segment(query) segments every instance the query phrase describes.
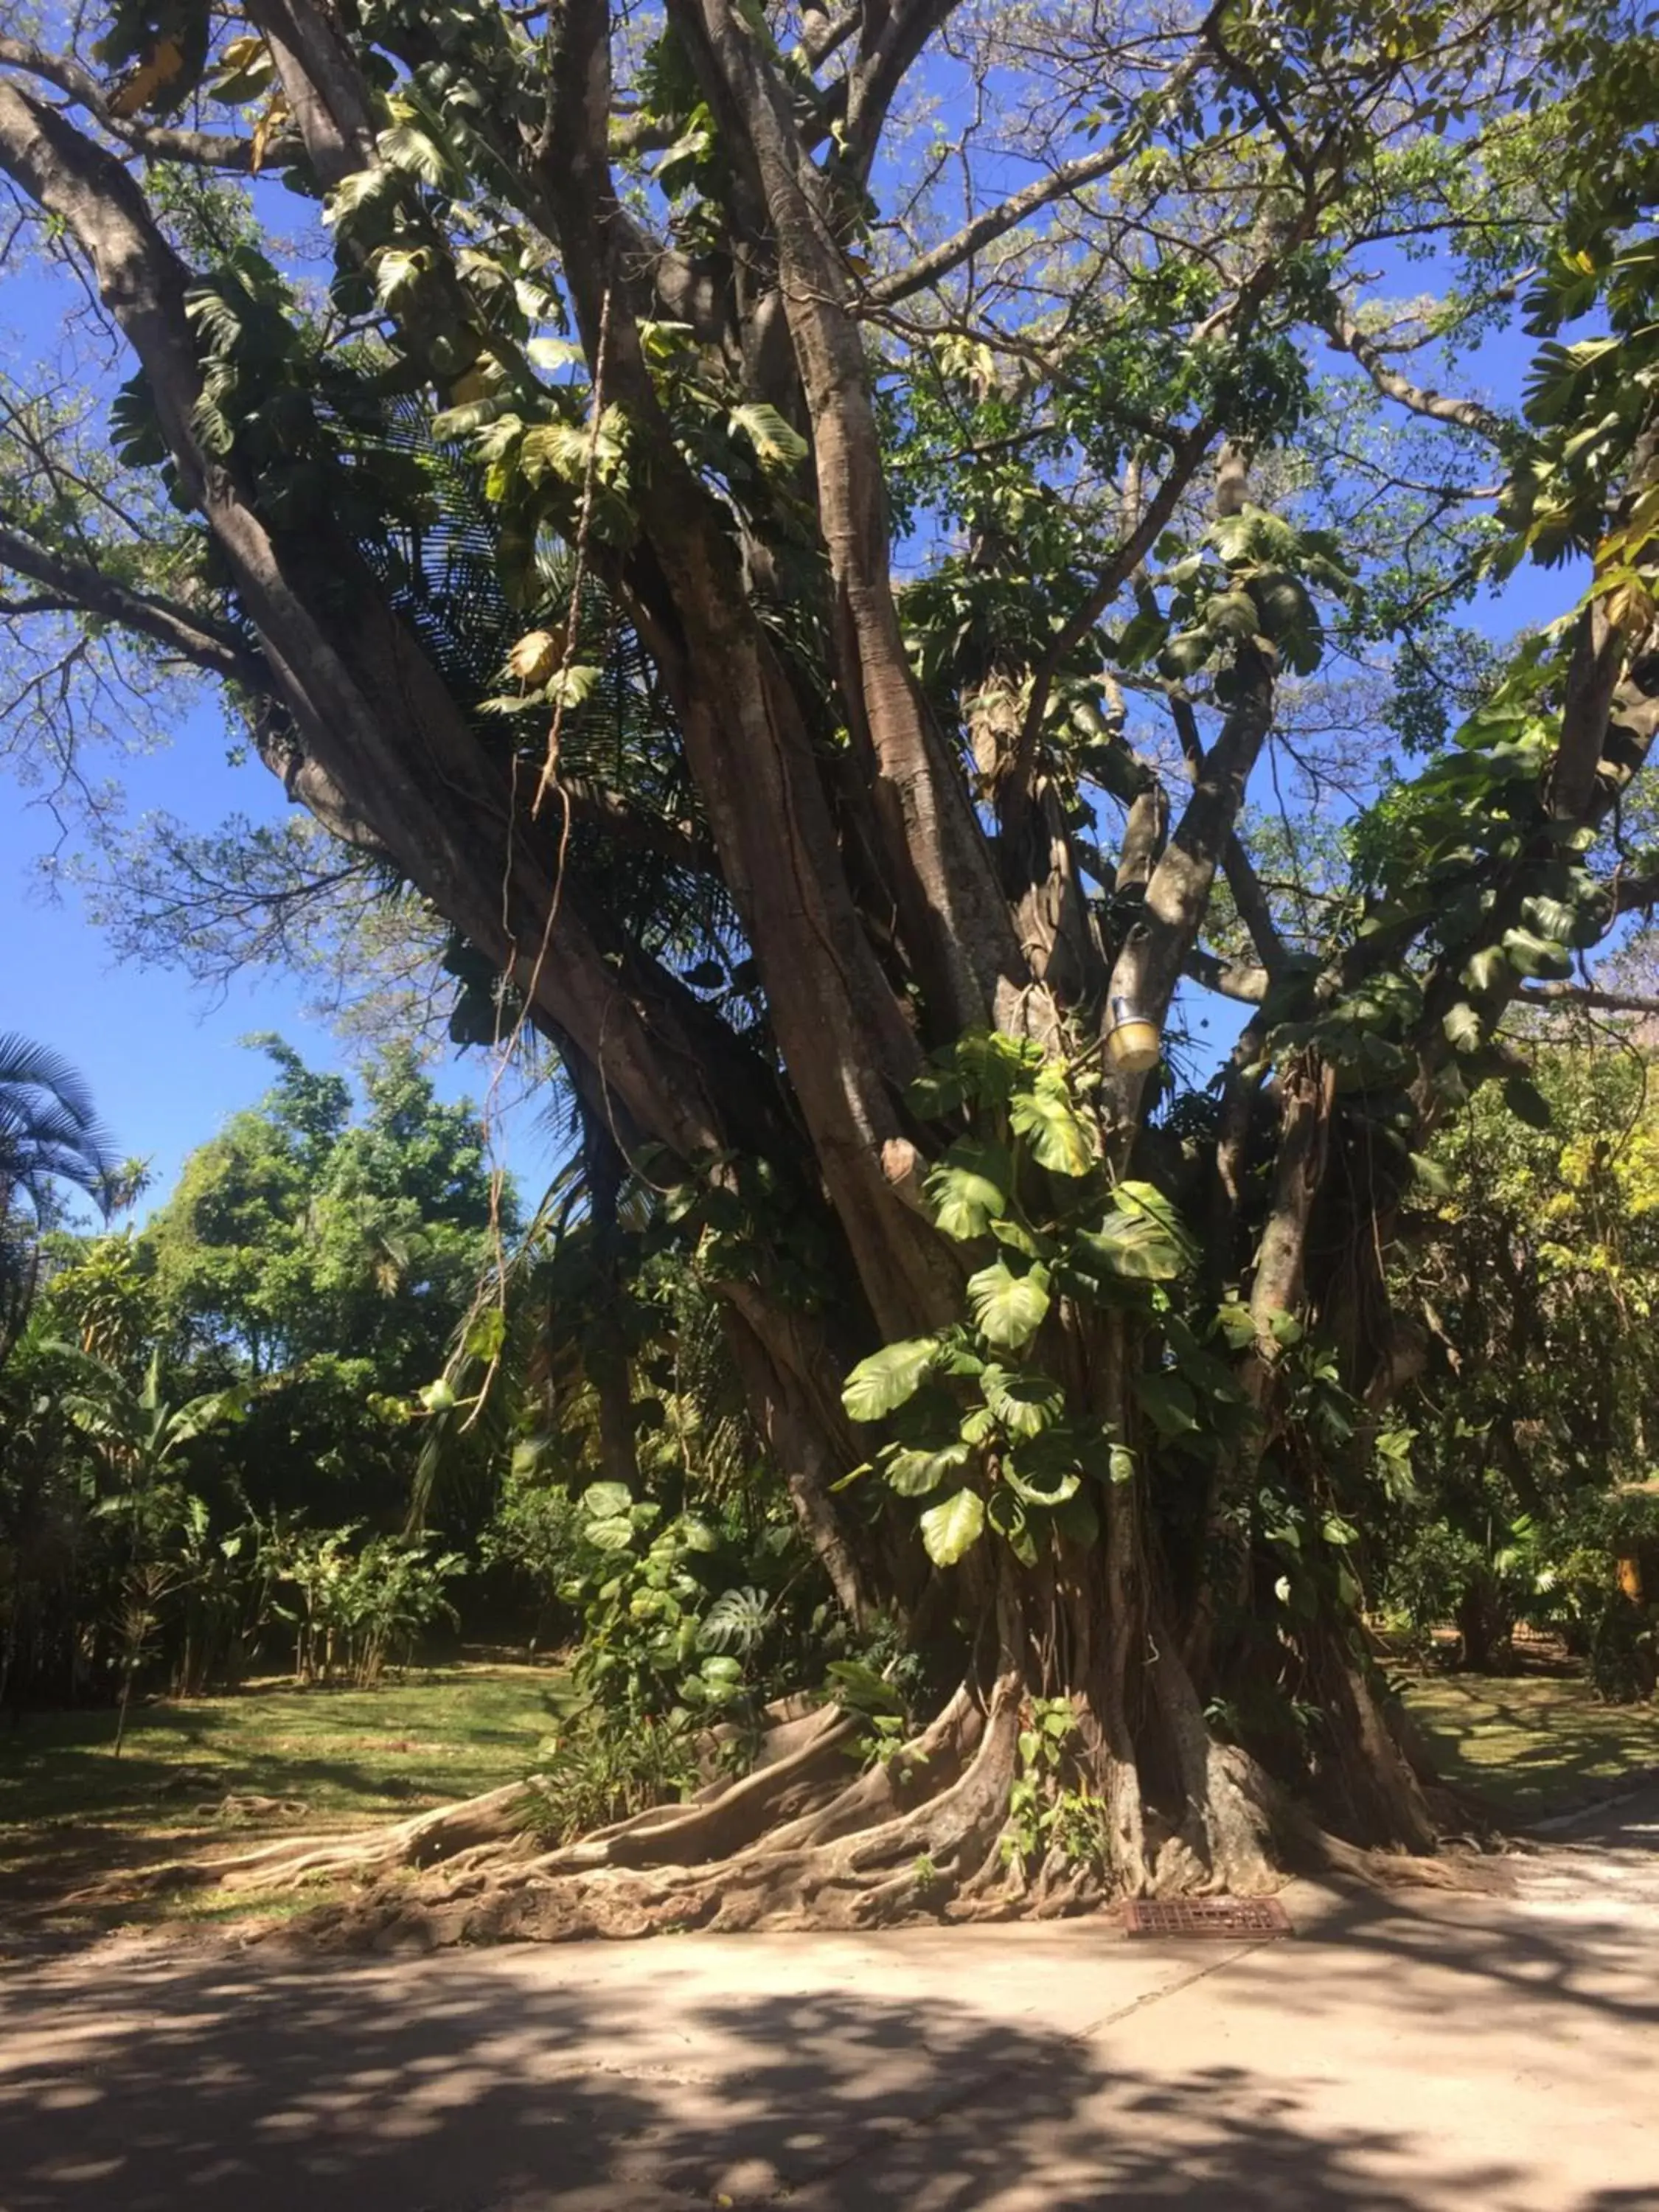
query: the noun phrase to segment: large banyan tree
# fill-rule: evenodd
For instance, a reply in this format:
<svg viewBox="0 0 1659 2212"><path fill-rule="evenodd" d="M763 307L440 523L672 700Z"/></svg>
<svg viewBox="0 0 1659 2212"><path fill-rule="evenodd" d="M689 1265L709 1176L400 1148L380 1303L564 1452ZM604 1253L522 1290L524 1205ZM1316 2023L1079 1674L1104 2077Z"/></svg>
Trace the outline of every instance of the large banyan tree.
<svg viewBox="0 0 1659 2212"><path fill-rule="evenodd" d="M852 1773L832 1710L742 1783L578 1845L446 1877L457 1925L534 1931L798 1914L857 1921L928 1899L958 1912L1127 1893L1260 1888L1297 1831L1425 1852L1436 1822L1366 1656L1355 1544L1408 1443L1387 1408L1423 1344L1389 1310L1385 1278L1433 1125L1491 1079L1528 1115L1528 1027L1598 995L1583 957L1652 896L1638 777L1659 716L1652 46L1609 13L1490 0L1215 0L1215 5L609 0L123 0L0 40L0 145L18 296L34 315L69 271L87 383L7 379L0 556L28 710L47 731L76 683L211 678L319 832L307 845L324 890L361 867L398 880L447 928L468 1034L531 1031L555 1052L582 1111L597 1202L629 1180L672 1220L714 1297L754 1419L847 1611L888 1613L958 1679L910 1754ZM1042 1720L1057 1711L1086 1852L1029 1816ZM221 842L220 927L302 892L251 832L244 884ZM635 1412L624 1358L608 1366L608 1462L627 1480ZM490 1835L489 1806L397 1839L417 1858ZM1502 647L1507 575L1540 625ZM1031 1832L1005 1851L1012 1794Z"/></svg>

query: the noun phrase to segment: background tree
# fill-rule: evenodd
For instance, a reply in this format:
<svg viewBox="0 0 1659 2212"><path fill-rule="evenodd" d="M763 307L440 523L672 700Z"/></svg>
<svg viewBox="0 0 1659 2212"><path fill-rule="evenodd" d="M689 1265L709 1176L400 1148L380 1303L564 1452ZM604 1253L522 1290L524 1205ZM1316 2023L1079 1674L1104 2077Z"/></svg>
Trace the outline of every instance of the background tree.
<svg viewBox="0 0 1659 2212"><path fill-rule="evenodd" d="M191 1499L179 1480L185 1449L205 1432L241 1414L241 1398L236 1391L210 1394L173 1406L162 1397L160 1354L152 1356L142 1387L135 1392L116 1370L83 1352L74 1363L73 1386L64 1394L64 1413L104 1466L94 1510L120 1528L117 1540L122 1557L117 1601L120 1683L114 1753L121 1750L135 1680L160 1622L164 1601L190 1577L188 1559L167 1555L167 1539L191 1521Z"/></svg>
<svg viewBox="0 0 1659 2212"><path fill-rule="evenodd" d="M222 1472L259 1515L302 1509L328 1522L361 1515L395 1526L405 1514L421 1433L410 1411L416 1394L443 1368L453 1335L494 1255L495 1234L511 1239L518 1226L511 1188L493 1187L480 1126L471 1107L442 1105L406 1048L392 1051L365 1072L363 1118L352 1122L350 1087L341 1077L313 1075L287 1045L264 1040L279 1078L261 1105L237 1115L186 1160L177 1190L147 1224L136 1249L170 1367L197 1388L253 1384L247 1417L228 1445ZM78 1298L79 1285L67 1281L55 1293L60 1303Z"/></svg>
<svg viewBox="0 0 1659 2212"><path fill-rule="evenodd" d="M1619 1620L1645 1592L1620 1590L1618 1561L1639 1551L1642 1530L1659 1512L1638 1493L1654 1464L1650 1439L1659 1404L1650 1326L1659 1290L1659 1167L1650 1059L1634 1040L1605 1026L1601 1036L1539 1054L1534 1073L1548 1113L1522 1122L1485 1091L1435 1141L1432 1185L1419 1194L1423 1218L1406 1247L1392 1294L1403 1326L1415 1328L1416 1370L1389 1414L1397 1510L1377 1519L1366 1540L1379 1587L1422 1626L1455 1620L1466 1666L1503 1664L1518 1620L1559 1630L1579 1653L1612 1652ZM1632 1686L1626 1669L1595 1668L1608 1691Z"/></svg>
<svg viewBox="0 0 1659 2212"><path fill-rule="evenodd" d="M1655 731L1652 48L1631 21L1518 6L1213 8L1162 21L908 1L824 15L676 0L648 23L578 0L546 10L252 0L244 11L118 9L91 45L0 46L0 160L35 230L85 274L137 368L104 426L43 384L15 397L0 554L18 580L19 651L48 667L65 614L137 642L142 687L182 664L224 684L261 756L362 870L406 883L447 927L471 1034L532 1028L702 1273L760 1430L850 1613L890 1605L959 1681L908 1757L845 1789L836 1723L781 1778L512 1877L479 1926L904 1910L921 1852L956 1905L1261 1883L1298 1797L1352 1838L1426 1848L1433 1821L1379 1710L1344 1551L1376 1492L1356 1412L1395 1387L1385 1255L1428 1132L1493 1077L1529 1109L1524 1048L1502 1031L1519 994L1550 1006L1651 879L1622 808ZM1493 661L1455 623L1479 578L1533 553L1589 567L1553 628ZM1524 421L1420 374L1518 311L1540 348ZM1095 1843L1019 1824L1039 1705ZM1188 984L1253 1010L1212 1091L1181 1047ZM270 231L267 173L326 214L332 267L292 257ZM1245 804L1282 759L1300 763L1299 820L1253 850ZM1389 303L1371 271L1395 248L1431 258L1428 297ZM221 903L296 896L264 854ZM1407 778L1388 763L1396 731L1424 756Z"/></svg>
<svg viewBox="0 0 1659 2212"><path fill-rule="evenodd" d="M176 1192L137 1232L48 1238L42 1291L7 1370L0 1407L0 1623L7 1687L18 1697L130 1696L144 1672L188 1695L236 1680L258 1654L272 1662L293 1649L278 1621L298 1610L314 1627L300 1637L301 1675L376 1674L391 1656L402 1663L415 1631L448 1616L441 1589L459 1562L404 1529L429 1419L417 1394L437 1375L501 1237L516 1234L514 1194L484 1167L482 1127L468 1105L443 1106L405 1047L368 1069L361 1119L343 1079L313 1074L280 1040L264 1039L279 1076L270 1093L188 1157ZM445 1509L471 1535L488 1513L478 1496L455 1495Z"/></svg>

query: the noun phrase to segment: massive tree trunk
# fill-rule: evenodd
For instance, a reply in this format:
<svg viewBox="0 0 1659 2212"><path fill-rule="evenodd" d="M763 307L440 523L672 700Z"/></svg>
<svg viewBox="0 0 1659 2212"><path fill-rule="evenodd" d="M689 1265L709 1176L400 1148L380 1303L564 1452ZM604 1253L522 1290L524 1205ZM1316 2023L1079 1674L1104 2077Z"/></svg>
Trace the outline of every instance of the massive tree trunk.
<svg viewBox="0 0 1659 2212"><path fill-rule="evenodd" d="M209 624L95 580L83 603L231 681L294 734L289 787L398 868L489 963L573 1070L602 1192L637 1165L731 1192L737 1158L764 1159L826 1258L812 1291L782 1285L757 1229L751 1266L716 1279L732 1357L808 1538L854 1621L890 1607L960 1664L960 1684L908 1749L848 1778L853 1723L826 1710L738 1784L551 1852L517 1833L534 1788L356 1845L262 1856L235 1880L444 1862L428 1881L438 1925L461 1936L1073 1908L1113 1894L1264 1887L1313 1814L1358 1843L1422 1852L1433 1826L1377 1697L1342 1581L1328 1472L1307 1431L1303 1345L1337 1340L1342 1389L1376 1405L1378 1348L1352 1321L1354 1268L1393 1203L1364 1073L1339 1089L1339 1032L1381 962L1419 948L1411 992L1376 1018L1420 1143L1472 1035L1494 1066L1491 1032L1519 981L1502 946L1629 783L1659 725L1651 615L1583 614L1554 762L1477 887L1491 895L1466 938L1443 947L1389 905L1321 963L1291 963L1241 841L1242 808L1308 631L1284 544L1248 503L1249 408L1224 377L1178 422L1131 411L1104 446L1164 457L1155 487L1133 459L1097 575L1060 574L1030 635L999 635L945 686L923 687L895 591L873 332L884 313L1129 151L1071 162L923 257L916 285L860 275L875 144L900 82L948 8L932 0L861 9L784 58L757 10L725 0L669 0L660 79L696 88L642 127L713 144L702 254L653 235L613 175L612 12L605 0L564 0L541 35L487 8L456 40L394 9L368 41L325 0L249 0L283 94L291 181L331 196L343 320L380 306L363 406L412 392L447 412L447 439L477 435L514 593L541 608L534 653L574 665L589 588L639 644L659 744L683 766L697 818L644 830L637 842L696 876L758 975L763 1022L738 1026L690 987L675 934L627 926L611 882L629 814L561 777L562 689L540 763L510 747L347 520L362 462L290 360L224 406L295 422L310 507L243 423L209 434L228 379L192 271L127 162L194 138L129 123L90 80L1 56L0 168L71 242L139 367L180 495L199 519L236 619ZM866 1453L842 1392L882 1346L985 1381L987 1419L947 1441L958 1533L917 1542L911 1504L936 1468L866 1509L841 1480ZM1181 363L1277 337L1306 311L1302 246L1344 205L1346 124L1267 179L1217 306L1179 342ZM1207 744L1184 676L1147 678L1178 733L1184 795L1129 748L1100 620L1126 586L1158 627L1148 556L1182 515L1214 574L1189 632L1216 714ZM1206 1177L1190 1174L1129 1036L1164 1030L1190 975L1262 1007L1233 1057ZM1091 773L1127 817L1091 902L1068 684L1116 700ZM535 296L550 252L579 380L549 379L502 299ZM606 1472L637 1479L625 1357L595 1366ZM1261 967L1200 944L1221 881ZM1022 1442L1046 1427L1079 1439L1077 1468L1021 1473ZM550 611L535 557L556 531L577 565L567 608ZM1217 80L1285 137L1290 125L1217 42ZM1305 1548L1296 1611L1280 1594L1287 1527ZM480 244L514 221L521 250L505 275ZM573 825L599 823L600 865L573 857ZM1630 467L1626 520L1655 467L1645 443ZM1209 49L1198 36L1168 88L1184 92ZM845 43L847 76L819 85L810 71ZM179 157L258 167L203 139ZM39 92L38 75L82 105L83 125ZM459 84L453 141L432 119ZM939 1193L969 1174L953 1226ZM928 344L955 334L944 294ZM1190 488L1215 463L1208 516Z"/></svg>

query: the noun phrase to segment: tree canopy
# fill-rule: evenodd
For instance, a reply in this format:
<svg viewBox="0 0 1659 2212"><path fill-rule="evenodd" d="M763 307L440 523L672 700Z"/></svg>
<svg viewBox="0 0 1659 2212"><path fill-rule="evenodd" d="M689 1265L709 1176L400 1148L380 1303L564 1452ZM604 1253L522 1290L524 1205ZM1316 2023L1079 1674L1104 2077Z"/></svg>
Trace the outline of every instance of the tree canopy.
<svg viewBox="0 0 1659 2212"><path fill-rule="evenodd" d="M658 10L400 0L128 3L0 42L0 158L20 218L10 245L78 276L70 343L116 347L126 381L14 375L0 428L0 542L23 744L60 776L118 695L154 714L177 681L209 681L311 823L292 837L156 830L123 927L208 964L376 896L446 963L459 1040L540 1039L578 1113L600 1277L640 1256L641 1215L695 1265L756 1422L848 1613L889 1610L961 1680L928 1727L921 1802L896 1770L738 1875L722 1911L886 1908L894 1866L924 1850L966 1911L1012 1879L1000 1850L1036 1698L1061 1720L1098 1838L1085 1869L1046 1828L1014 1860L1035 1894L1256 1884L1305 1813L1357 1839L1426 1849L1436 1826L1359 1632L1350 1535L1386 1490L1383 1411L1416 1354L1389 1282L1436 1129L1492 1083L1522 1121L1549 1111L1529 1066L1539 1024L1650 1003L1588 968L1659 889L1643 773L1659 715L1654 45L1633 9L1231 1L1188 11L861 0L843 11L675 0ZM651 1419L621 1338L608 1358L611 1451ZM1537 568L1556 571L1547 619L1506 637L1503 593ZM650 1850L709 1856L702 1814Z"/></svg>
<svg viewBox="0 0 1659 2212"><path fill-rule="evenodd" d="M154 1350L187 1389L250 1386L246 1419L222 1448L220 1473L258 1513L302 1509L400 1520L406 1510L419 1439L409 1419L414 1395L439 1372L501 1237L517 1233L512 1188L493 1188L480 1126L471 1107L441 1103L407 1051L392 1051L364 1073L364 1114L355 1121L346 1079L309 1071L289 1045L261 1039L278 1076L261 1105L238 1114L186 1159L175 1190L138 1233L77 1253L51 1283L46 1325L133 1367Z"/></svg>

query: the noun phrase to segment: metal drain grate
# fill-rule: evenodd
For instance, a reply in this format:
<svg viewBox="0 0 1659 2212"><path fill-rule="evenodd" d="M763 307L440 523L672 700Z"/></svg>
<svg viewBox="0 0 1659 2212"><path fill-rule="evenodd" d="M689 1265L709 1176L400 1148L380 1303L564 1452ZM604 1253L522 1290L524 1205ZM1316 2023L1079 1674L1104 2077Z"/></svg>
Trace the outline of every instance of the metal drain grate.
<svg viewBox="0 0 1659 2212"><path fill-rule="evenodd" d="M1129 1900L1125 1906L1125 1929L1129 1937L1164 1936L1187 1939L1230 1940L1243 1937L1288 1936L1293 1931L1283 1908L1275 1899L1191 1899Z"/></svg>

